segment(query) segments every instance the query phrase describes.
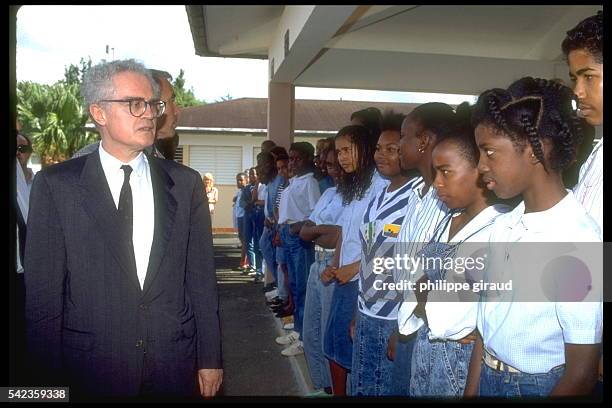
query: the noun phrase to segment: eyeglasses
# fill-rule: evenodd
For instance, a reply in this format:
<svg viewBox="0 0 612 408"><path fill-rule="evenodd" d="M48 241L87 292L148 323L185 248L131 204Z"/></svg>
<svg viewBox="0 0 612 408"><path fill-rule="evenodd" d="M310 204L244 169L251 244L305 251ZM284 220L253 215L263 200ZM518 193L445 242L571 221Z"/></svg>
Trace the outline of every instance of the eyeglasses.
<svg viewBox="0 0 612 408"><path fill-rule="evenodd" d="M129 108L131 115L137 117L141 117L146 111L149 106L152 113L156 118L162 116L165 110L166 104L163 100L156 100L146 101L141 98L132 98L134 99L111 100L101 100L97 102L110 102L125 103L129 103Z"/></svg>
<svg viewBox="0 0 612 408"><path fill-rule="evenodd" d="M24 153L32 153L33 149L32 150L32 146L28 145L18 145L17 148L17 152Z"/></svg>

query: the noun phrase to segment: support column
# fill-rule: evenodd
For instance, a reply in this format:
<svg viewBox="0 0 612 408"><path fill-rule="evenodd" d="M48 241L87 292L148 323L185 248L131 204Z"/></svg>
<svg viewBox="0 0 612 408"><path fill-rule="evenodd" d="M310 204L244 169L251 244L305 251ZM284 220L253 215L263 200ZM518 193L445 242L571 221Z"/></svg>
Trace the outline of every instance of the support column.
<svg viewBox="0 0 612 408"><path fill-rule="evenodd" d="M277 144L284 147L288 150L290 145L293 141L294 125L294 120L295 92L294 85L289 83L279 83L269 82L268 103L268 138Z"/></svg>

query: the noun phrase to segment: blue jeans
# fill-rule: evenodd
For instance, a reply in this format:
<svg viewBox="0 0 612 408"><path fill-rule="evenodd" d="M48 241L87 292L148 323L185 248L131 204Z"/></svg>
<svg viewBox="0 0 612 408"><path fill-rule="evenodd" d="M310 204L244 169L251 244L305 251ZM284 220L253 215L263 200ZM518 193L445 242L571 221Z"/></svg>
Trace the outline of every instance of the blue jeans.
<svg viewBox="0 0 612 408"><path fill-rule="evenodd" d="M282 270L281 264L286 267L286 262L285 249L281 246L275 248L275 252L277 267L277 275L278 279L277 284L278 296L284 301L288 300L289 294L289 283L285 281L285 276Z"/></svg>
<svg viewBox="0 0 612 408"><path fill-rule="evenodd" d="M469 364L474 343L464 344L454 341L435 340L430 341L427 334L429 330L426 325L419 329L413 349L410 388L410 395L416 397L462 397L466 383Z"/></svg>
<svg viewBox="0 0 612 408"><path fill-rule="evenodd" d="M556 367L547 373L539 374L515 373L510 373L506 371L498 371L491 368L482 362L479 389L480 396L509 398L507 397L544 397L549 395L564 373L565 369L564 365Z"/></svg>
<svg viewBox="0 0 612 408"><path fill-rule="evenodd" d="M281 237L285 250L290 286L294 304L294 330L300 333L300 341L302 338L302 334L304 310L307 281L310 267L314 261L314 247L312 242L305 242L297 235L290 234L289 226L285 224L285 228L281 229Z"/></svg>
<svg viewBox="0 0 612 408"><path fill-rule="evenodd" d="M269 227L264 227L260 238L259 245L263 258L266 263L267 269L272 273L275 282L278 282L277 269L276 259L275 254L275 248L272 244L272 240L274 236L272 231Z"/></svg>
<svg viewBox="0 0 612 408"><path fill-rule="evenodd" d="M395 359L393 363L392 386L392 395L403 396L410 396L410 384L412 360L412 354L416 337L416 335L406 336L400 335L397 342Z"/></svg>
<svg viewBox="0 0 612 408"><path fill-rule="evenodd" d="M387 348L389 338L398 326L396 320L381 319L369 316L358 311L355 326L355 336L353 340L353 347L351 377L351 396L385 396L392 395L392 384L393 362L387 358Z"/></svg>
<svg viewBox="0 0 612 408"><path fill-rule="evenodd" d="M334 287L331 283L325 284L320 280L320 275L323 271L331 262L333 258L333 252L327 252L321 260L315 260L311 267L307 285L303 326L303 345L311 379L314 389L322 389L326 387L331 387L331 378L329 364L323 353L323 340L327 323Z"/></svg>
<svg viewBox="0 0 612 408"><path fill-rule="evenodd" d="M258 240L255 239L255 235L257 231L254 230L254 226L255 210L245 211L245 216L243 217L244 227L244 240L247 247L247 254L250 266L258 271L261 271L261 265L262 261L261 257L261 253L259 249Z"/></svg>
<svg viewBox="0 0 612 408"><path fill-rule="evenodd" d="M350 321L354 318L357 305L357 300L359 289L358 284L358 280L341 285L337 282L333 283L334 287L334 291L330 308L330 312L324 338L324 353L327 359L334 361L347 370L350 371L352 367L352 340L349 334Z"/></svg>

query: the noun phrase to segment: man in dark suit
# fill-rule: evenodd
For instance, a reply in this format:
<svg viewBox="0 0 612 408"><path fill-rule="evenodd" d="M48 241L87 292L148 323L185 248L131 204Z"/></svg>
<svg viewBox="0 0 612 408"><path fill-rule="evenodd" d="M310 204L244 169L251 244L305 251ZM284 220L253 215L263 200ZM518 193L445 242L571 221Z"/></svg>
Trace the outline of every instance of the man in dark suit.
<svg viewBox="0 0 612 408"><path fill-rule="evenodd" d="M72 394L83 396L188 396L198 392L203 396L215 396L222 382L220 326L210 218L198 173L173 161L160 159L143 154L143 149L155 142L156 118L163 114L165 103L159 99L159 87L145 67L131 60L101 63L91 68L85 75L82 92L89 112L101 135L101 147L94 153L51 166L39 172L32 186L25 259L26 315L32 385L70 385Z"/></svg>

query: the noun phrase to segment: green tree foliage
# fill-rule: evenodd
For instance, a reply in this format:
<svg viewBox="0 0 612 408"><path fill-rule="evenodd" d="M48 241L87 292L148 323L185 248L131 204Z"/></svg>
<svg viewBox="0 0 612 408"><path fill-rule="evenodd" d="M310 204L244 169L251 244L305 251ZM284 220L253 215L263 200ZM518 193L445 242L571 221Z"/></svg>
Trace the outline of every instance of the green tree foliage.
<svg viewBox="0 0 612 408"><path fill-rule="evenodd" d="M80 66L71 65L65 69L65 78L52 85L40 84L28 81L17 83L17 112L18 118L22 125L22 131L31 137L35 152L40 156L42 167L69 159L74 153L83 147L99 139L94 132L86 131L84 127L88 119L88 114L83 106L80 90L83 74L91 65L91 59L87 62L81 59Z"/></svg>
<svg viewBox="0 0 612 408"><path fill-rule="evenodd" d="M205 101L201 101L196 98L193 91L193 89L191 86L187 91L185 88L184 70L180 69L179 75L175 78L173 82L173 86L176 97L176 104L180 107L185 107L201 105L206 103Z"/></svg>

